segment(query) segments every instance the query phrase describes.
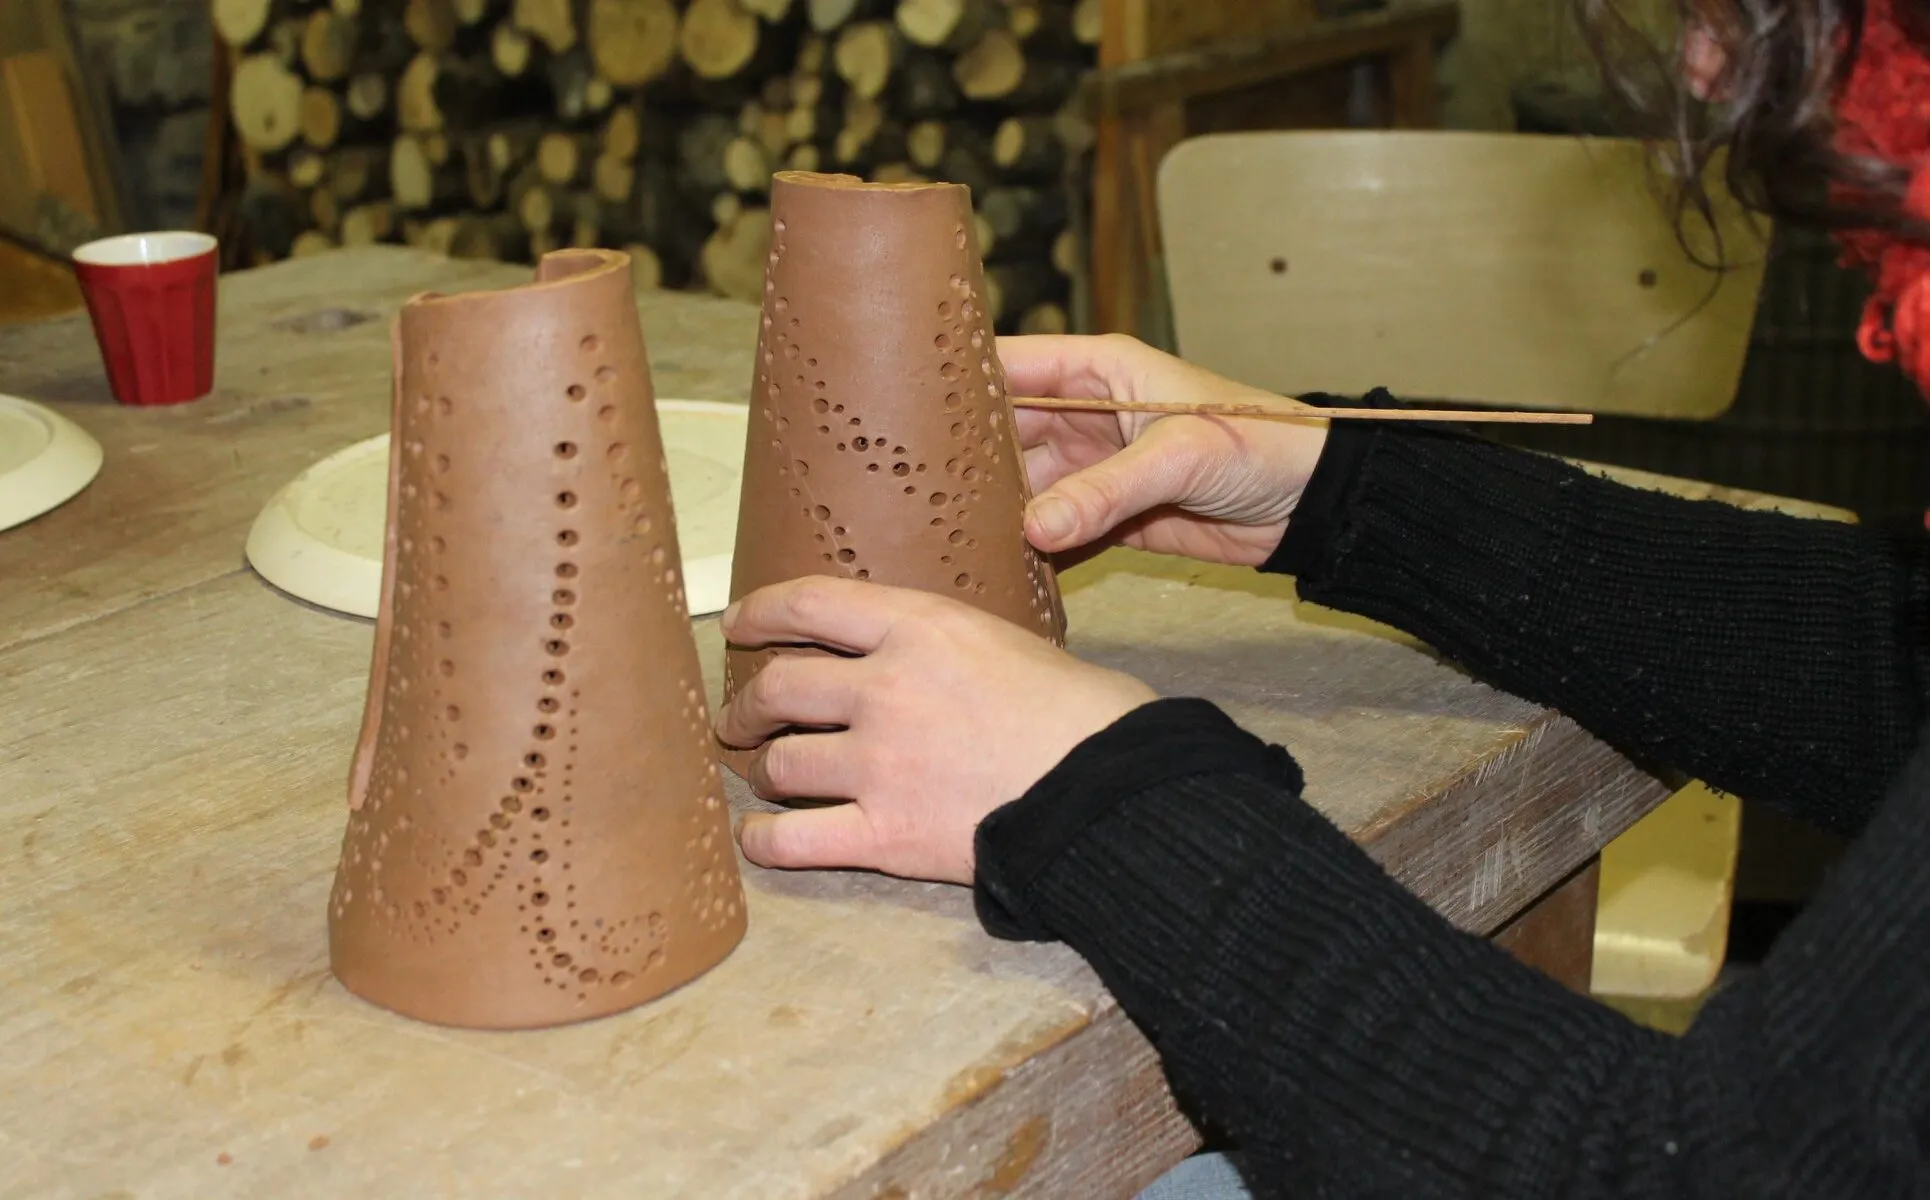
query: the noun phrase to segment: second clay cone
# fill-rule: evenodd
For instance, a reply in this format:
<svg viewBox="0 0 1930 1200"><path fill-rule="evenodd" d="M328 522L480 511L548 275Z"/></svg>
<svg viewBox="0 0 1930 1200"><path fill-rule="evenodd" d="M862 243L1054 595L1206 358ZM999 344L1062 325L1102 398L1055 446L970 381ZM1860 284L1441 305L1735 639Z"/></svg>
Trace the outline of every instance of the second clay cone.
<svg viewBox="0 0 1930 1200"><path fill-rule="evenodd" d="M950 184L879 185L847 177L785 172L773 183L773 227L731 589L733 599L774 583L809 575L836 575L928 591L962 600L1062 644L1065 618L1052 566L1025 541L1022 513L1031 496L994 341L967 188ZM726 697L744 685L772 652L731 649L726 654Z"/></svg>
<svg viewBox="0 0 1930 1200"><path fill-rule="evenodd" d="M744 935L747 917L678 568L678 544L628 258L592 249L545 256L534 283L513 289L411 300L398 321L384 589L342 854L329 910L331 967L350 992L411 1017L458 1026L519 1029L571 1022L628 1009L693 979L723 959Z"/></svg>

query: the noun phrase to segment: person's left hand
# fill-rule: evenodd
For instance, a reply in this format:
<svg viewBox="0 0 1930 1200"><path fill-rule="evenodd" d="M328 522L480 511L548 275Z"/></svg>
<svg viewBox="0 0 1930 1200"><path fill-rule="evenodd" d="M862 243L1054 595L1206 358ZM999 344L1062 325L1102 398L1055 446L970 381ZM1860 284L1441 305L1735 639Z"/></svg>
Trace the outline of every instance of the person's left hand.
<svg viewBox="0 0 1930 1200"><path fill-rule="evenodd" d="M716 716L717 735L727 747L759 747L749 769L754 790L765 798L849 799L854 803L747 817L739 836L746 857L763 867L861 867L919 879L971 883L976 827L993 810L1023 794L1082 741L1157 696L1145 683L1084 663L1026 629L943 596L843 579L811 577L771 586L743 598L723 615L723 633L732 645L755 647L812 643L860 656L785 654L772 660ZM831 731L776 734L797 726Z"/></svg>

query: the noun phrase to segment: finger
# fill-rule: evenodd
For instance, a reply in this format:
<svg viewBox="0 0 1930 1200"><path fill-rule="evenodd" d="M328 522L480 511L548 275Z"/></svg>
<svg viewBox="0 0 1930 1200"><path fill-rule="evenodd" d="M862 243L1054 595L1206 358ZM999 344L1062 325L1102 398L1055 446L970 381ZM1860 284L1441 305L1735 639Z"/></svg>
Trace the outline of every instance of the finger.
<svg viewBox="0 0 1930 1200"><path fill-rule="evenodd" d="M923 593L839 578L815 576L787 581L758 590L733 603L722 616L721 625L726 639L733 645L752 648L775 645L818 644L864 654L876 649L899 620L917 609L924 598Z"/></svg>
<svg viewBox="0 0 1930 1200"><path fill-rule="evenodd" d="M761 867L786 869L821 868L875 868L877 856L876 839L866 814L855 803L776 814L762 813L747 816L739 829L739 841L746 858Z"/></svg>
<svg viewBox="0 0 1930 1200"><path fill-rule="evenodd" d="M1024 335L997 338L996 346L1006 377L1008 394L1015 397L1036 396L1067 398L1105 399L1112 397L1114 381L1129 376L1128 363L1139 343L1127 338L1068 335Z"/></svg>
<svg viewBox="0 0 1930 1200"><path fill-rule="evenodd" d="M1197 469L1196 456L1186 437L1161 433L1179 422L1162 422L1153 432L1097 464L1059 479L1030 503L1024 516L1027 537L1038 550L1051 553L1096 541L1127 520L1160 505L1182 501Z"/></svg>
<svg viewBox="0 0 1930 1200"><path fill-rule="evenodd" d="M825 733L793 733L771 739L753 753L748 764L749 780L754 792L763 799L845 800L855 798L860 771L855 738L847 732Z"/></svg>
<svg viewBox="0 0 1930 1200"><path fill-rule="evenodd" d="M719 740L733 748L754 747L789 727L847 726L856 705L865 661L799 651L771 659L719 712L714 723Z"/></svg>

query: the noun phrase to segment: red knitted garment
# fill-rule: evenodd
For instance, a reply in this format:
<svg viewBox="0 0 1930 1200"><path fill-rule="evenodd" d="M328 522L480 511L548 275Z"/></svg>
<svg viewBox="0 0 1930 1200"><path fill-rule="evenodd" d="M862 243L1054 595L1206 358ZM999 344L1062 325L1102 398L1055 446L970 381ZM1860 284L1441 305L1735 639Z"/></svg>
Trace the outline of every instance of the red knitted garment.
<svg viewBox="0 0 1930 1200"><path fill-rule="evenodd" d="M1930 103L1930 59L1897 22L1893 0L1868 0L1861 48L1837 103L1838 145L1845 152L1875 157L1909 167L1914 173L1905 208L1916 217L1930 220ZM1859 349L1874 362L1895 362L1930 396L1930 248L1883 232L1857 231L1840 234L1845 264L1869 269L1876 287L1866 305L1858 331Z"/></svg>

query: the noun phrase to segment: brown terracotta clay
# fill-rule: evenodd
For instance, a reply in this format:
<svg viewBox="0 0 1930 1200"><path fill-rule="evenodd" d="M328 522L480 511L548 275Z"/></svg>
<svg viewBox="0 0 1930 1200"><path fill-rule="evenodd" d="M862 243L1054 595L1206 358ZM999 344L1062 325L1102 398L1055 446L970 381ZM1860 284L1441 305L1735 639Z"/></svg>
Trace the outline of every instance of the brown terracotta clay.
<svg viewBox="0 0 1930 1200"><path fill-rule="evenodd" d="M1064 616L1053 568L1023 537L1023 511L1030 493L984 298L985 286L967 187L949 184L878 185L843 176L788 172L775 176L772 198L773 230L731 588L733 599L770 584L807 575L838 575L952 596L1063 643ZM733 695L770 655L733 648L727 655L726 692Z"/></svg>
<svg viewBox="0 0 1930 1200"><path fill-rule="evenodd" d="M428 1021L477 1028L539 1027L625 1010L693 979L724 958L744 934L746 913L681 581L676 533L628 257L604 250L547 255L533 285L503 291L411 300L397 322L387 558L368 697L351 780L351 813L329 913L332 969L351 991L379 1005Z"/></svg>

